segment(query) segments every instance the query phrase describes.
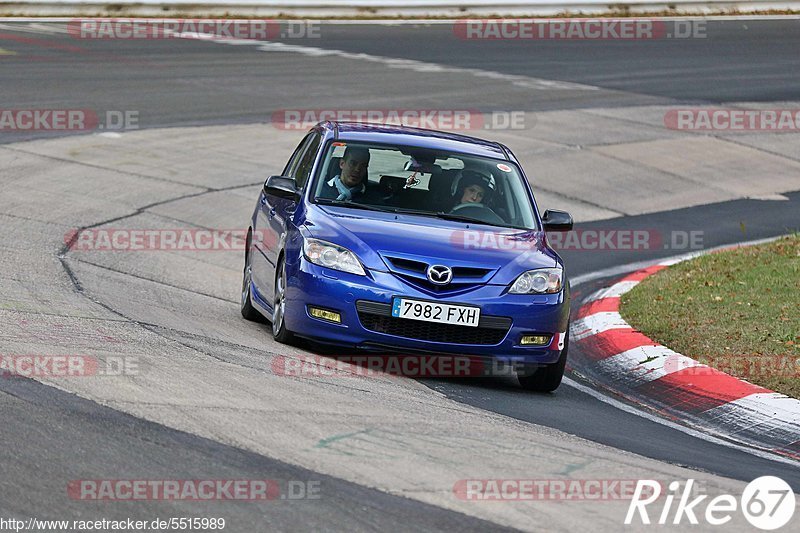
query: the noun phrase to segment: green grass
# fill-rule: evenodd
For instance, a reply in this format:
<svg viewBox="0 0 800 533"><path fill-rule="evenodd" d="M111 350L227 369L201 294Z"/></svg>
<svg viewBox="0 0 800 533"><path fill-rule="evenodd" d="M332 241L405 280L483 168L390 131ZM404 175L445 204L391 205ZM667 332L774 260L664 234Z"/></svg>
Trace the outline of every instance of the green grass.
<svg viewBox="0 0 800 533"><path fill-rule="evenodd" d="M672 266L646 279L622 297L621 313L626 321L655 341L689 357L751 382L800 399L800 235L796 234L766 244L710 254Z"/></svg>

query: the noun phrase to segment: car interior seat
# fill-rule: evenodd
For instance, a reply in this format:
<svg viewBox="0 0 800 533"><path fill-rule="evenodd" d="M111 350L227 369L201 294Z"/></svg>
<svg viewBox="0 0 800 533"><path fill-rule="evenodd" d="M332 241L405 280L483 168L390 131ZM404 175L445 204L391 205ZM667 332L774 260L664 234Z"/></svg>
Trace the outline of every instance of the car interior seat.
<svg viewBox="0 0 800 533"><path fill-rule="evenodd" d="M327 181L331 179L337 175L341 172L340 166L340 162L342 159L342 157L332 157L331 162L327 170L325 181Z"/></svg>

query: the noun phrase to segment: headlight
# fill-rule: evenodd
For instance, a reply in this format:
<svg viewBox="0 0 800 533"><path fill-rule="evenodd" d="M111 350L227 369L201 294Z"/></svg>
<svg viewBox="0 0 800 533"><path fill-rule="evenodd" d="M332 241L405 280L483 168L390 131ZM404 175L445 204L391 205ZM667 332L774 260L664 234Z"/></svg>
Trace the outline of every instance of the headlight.
<svg viewBox="0 0 800 533"><path fill-rule="evenodd" d="M562 269L558 268L544 268L542 269L530 270L520 275L511 286L509 293L514 294L543 294L558 293L562 287Z"/></svg>
<svg viewBox="0 0 800 533"><path fill-rule="evenodd" d="M305 258L312 263L323 267L359 275L365 275L365 271L354 253L347 249L329 242L311 238L304 238L303 249Z"/></svg>

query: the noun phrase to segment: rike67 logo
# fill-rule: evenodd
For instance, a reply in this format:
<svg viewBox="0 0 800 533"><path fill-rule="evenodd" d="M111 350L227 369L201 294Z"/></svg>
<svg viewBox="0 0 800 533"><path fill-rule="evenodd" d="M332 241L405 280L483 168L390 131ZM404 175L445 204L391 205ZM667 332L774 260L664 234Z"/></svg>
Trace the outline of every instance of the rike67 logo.
<svg viewBox="0 0 800 533"><path fill-rule="evenodd" d="M649 510L656 511L653 521L659 525L688 523L694 525L699 524L698 516L713 526L724 525L731 521L739 510L751 525L761 530L775 530L789 523L794 513L796 504L795 495L788 483L776 476L762 476L752 481L746 486L739 499L729 494L723 494L706 501L709 496L704 494L692 498L694 479L688 479L682 488L680 481L672 481L668 486L668 491L663 500L663 507ZM654 480L638 480L624 522L627 526L638 521L646 525L651 524L651 518L648 512L648 506L657 502L661 503L662 484Z"/></svg>

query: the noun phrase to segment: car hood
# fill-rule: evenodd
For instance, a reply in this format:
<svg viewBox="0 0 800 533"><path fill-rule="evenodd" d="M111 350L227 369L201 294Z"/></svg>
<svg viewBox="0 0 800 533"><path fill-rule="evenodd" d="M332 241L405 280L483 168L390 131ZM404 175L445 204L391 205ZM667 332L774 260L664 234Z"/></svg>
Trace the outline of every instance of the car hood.
<svg viewBox="0 0 800 533"><path fill-rule="evenodd" d="M389 257L411 259L454 267L491 269L483 283L506 285L514 281L519 274L527 270L561 265L560 259L545 243L544 232L495 227L479 224L470 224L417 215L385 213L330 206L309 205L304 227L313 237L333 242L354 252L369 270L395 271Z"/></svg>

